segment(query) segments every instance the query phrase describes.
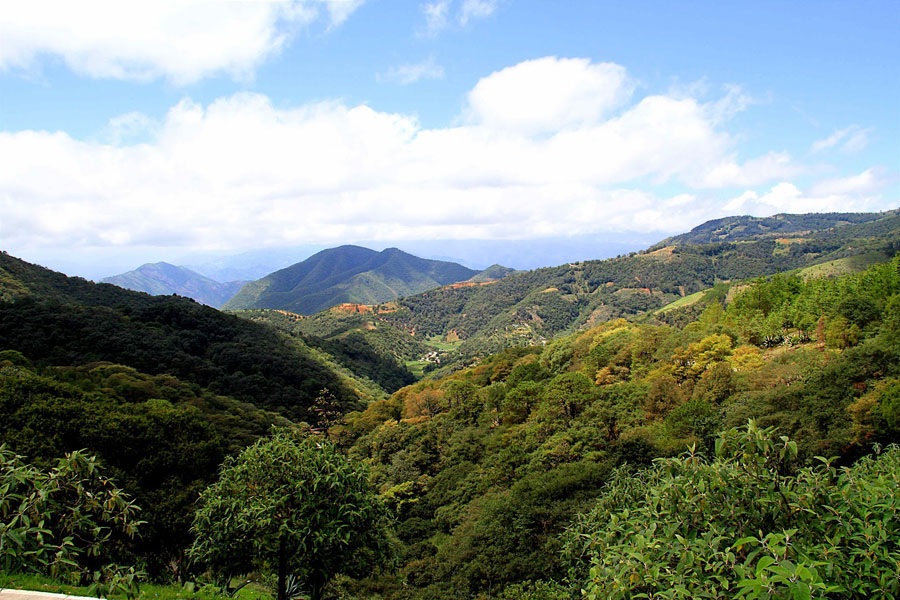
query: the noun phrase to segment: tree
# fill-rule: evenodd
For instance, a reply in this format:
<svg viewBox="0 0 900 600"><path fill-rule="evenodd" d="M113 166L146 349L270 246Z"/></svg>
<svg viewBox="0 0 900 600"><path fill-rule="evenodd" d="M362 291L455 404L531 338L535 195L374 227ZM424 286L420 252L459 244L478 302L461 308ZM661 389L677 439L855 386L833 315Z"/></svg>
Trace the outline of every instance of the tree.
<svg viewBox="0 0 900 600"><path fill-rule="evenodd" d="M364 470L340 453L324 438L285 428L274 428L272 435L247 448L236 458L228 458L222 467L219 480L203 492L193 526L196 539L190 551L192 558L205 563L224 582L255 569L276 571L278 576L278 600L287 600L287 582L289 574L304 582L313 600L319 600L327 583L338 573L365 576L390 556L391 550L387 511L370 487Z"/></svg>

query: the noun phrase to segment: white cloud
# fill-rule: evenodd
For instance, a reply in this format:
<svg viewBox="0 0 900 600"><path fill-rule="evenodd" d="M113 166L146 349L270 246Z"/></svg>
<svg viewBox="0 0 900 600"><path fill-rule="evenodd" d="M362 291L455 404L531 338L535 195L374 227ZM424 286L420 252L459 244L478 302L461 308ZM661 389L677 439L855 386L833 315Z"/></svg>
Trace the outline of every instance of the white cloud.
<svg viewBox="0 0 900 600"><path fill-rule="evenodd" d="M862 128L856 124L836 131L829 137L814 142L811 147L811 152L820 152L832 148L839 147L843 152L854 153L863 150L868 144L868 136L871 130Z"/></svg>
<svg viewBox="0 0 900 600"><path fill-rule="evenodd" d="M769 216L779 213L837 212L881 210L887 208L884 204L881 193L889 183L887 179L880 177L877 169L869 169L857 175L823 181L815 184L804 192L792 183L782 182L772 187L769 191L762 194L749 190L725 204L724 209L728 214L751 214L759 216Z"/></svg>
<svg viewBox="0 0 900 600"><path fill-rule="evenodd" d="M496 72L480 80L468 96L468 117L470 121L489 127L531 133L554 131L568 127L594 124L630 98L634 88L623 67L612 63L593 63L587 59L572 59L548 57L523 62Z"/></svg>
<svg viewBox="0 0 900 600"><path fill-rule="evenodd" d="M376 74L376 80L379 82L395 83L401 85L407 85L418 81L422 79L441 79L444 75L444 68L440 65L436 64L433 57L432 57L418 63L408 64L392 67L383 73Z"/></svg>
<svg viewBox="0 0 900 600"><path fill-rule="evenodd" d="M203 78L222 74L239 79L250 77L258 65L285 46L296 29L314 22L324 8L329 26L337 26L362 4L362 0L297 0L289 2L206 2L194 0L158 0L151 2L123 2L116 0L87 0L80 2L34 0L6 3L0 13L0 70L38 68L42 57L59 57L73 72L90 77L143 81L165 78L176 84L187 84Z"/></svg>
<svg viewBox="0 0 900 600"><path fill-rule="evenodd" d="M425 19L425 27L418 34L427 37L434 37L453 24L453 19L459 27L465 27L474 21L486 18L493 14L499 6L499 0L464 0L460 3L454 5L454 0L433 0L422 5L421 9ZM457 6L454 17L452 17L454 6Z"/></svg>
<svg viewBox="0 0 900 600"><path fill-rule="evenodd" d="M874 195L878 193L889 185L890 181L881 169L870 168L860 173L849 177L824 180L812 186L810 193L817 196L845 196Z"/></svg>
<svg viewBox="0 0 900 600"><path fill-rule="evenodd" d="M78 247L138 245L228 249L355 240L446 238L520 238L636 229L673 232L689 228L713 213L885 208L880 195L888 180L874 169L849 178L822 182L803 191L785 180L764 193L749 191L726 206L696 189L703 177L760 182L788 158L775 154L742 164L737 173L710 175L717 167L733 163L734 141L711 114L710 103L658 94L630 101L631 85L622 67L580 60L541 59L489 75L474 87L466 117L453 127L426 129L412 116L381 112L367 106L324 102L289 108L275 107L266 96L245 93L219 99L206 106L184 99L158 120L131 113L110 121L108 140L77 140L63 132L30 131L0 132L0 234L7 250L45 245ZM526 76L537 74L556 84L550 98L542 98ZM513 104L504 115L503 101Z"/></svg>
<svg viewBox="0 0 900 600"><path fill-rule="evenodd" d="M785 152L770 152L762 156L748 160L741 165L732 157L720 163L712 165L709 169L693 182L697 187L712 188L750 186L758 185L770 181L794 176L802 173L804 169L793 162L791 156Z"/></svg>
<svg viewBox="0 0 900 600"><path fill-rule="evenodd" d="M427 3L422 6L422 12L424 13L426 21L424 35L429 36L434 36L442 30L446 28L449 22L449 16L450 0L435 0L435 1Z"/></svg>
<svg viewBox="0 0 900 600"><path fill-rule="evenodd" d="M477 19L483 19L493 14L496 10L498 6L498 0L464 0L460 9L458 16L458 22L463 26L467 25L470 20Z"/></svg>

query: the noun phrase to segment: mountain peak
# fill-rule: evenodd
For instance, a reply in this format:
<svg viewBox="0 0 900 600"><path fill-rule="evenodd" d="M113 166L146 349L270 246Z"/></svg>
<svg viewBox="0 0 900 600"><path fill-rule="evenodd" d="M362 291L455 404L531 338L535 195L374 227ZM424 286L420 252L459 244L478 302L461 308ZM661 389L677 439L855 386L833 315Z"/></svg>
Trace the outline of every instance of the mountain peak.
<svg viewBox="0 0 900 600"><path fill-rule="evenodd" d="M376 304L470 278L478 272L456 263L424 259L405 252L395 247L387 248L379 252L359 246L345 245L321 251L305 260L246 285L223 307L227 309L258 308L276 308L304 314L312 314L343 303Z"/></svg>
<svg viewBox="0 0 900 600"><path fill-rule="evenodd" d="M144 292L154 295L167 295L176 294L190 298L213 307L219 307L240 289L244 282L233 282L221 283L208 278L185 267L174 265L164 262L146 263L134 270L118 275L102 279L101 283L108 283L131 290Z"/></svg>

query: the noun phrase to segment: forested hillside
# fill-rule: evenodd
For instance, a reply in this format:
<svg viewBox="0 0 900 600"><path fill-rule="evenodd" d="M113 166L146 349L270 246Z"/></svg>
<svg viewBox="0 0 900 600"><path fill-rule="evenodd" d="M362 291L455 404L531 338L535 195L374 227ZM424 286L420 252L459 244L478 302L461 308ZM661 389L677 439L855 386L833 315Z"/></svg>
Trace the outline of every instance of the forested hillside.
<svg viewBox="0 0 900 600"><path fill-rule="evenodd" d="M653 250L608 260L583 262L513 274L498 281L476 285L452 285L403 298L388 306L372 306L367 318L370 323L387 324L430 346L431 351L446 349L439 342L451 342L454 350L443 357L442 365L457 368L475 358L516 345L543 344L559 335L621 317L631 318L722 283L736 281L865 255L875 262L888 259L900 246L900 216L896 211L850 215L786 215L770 218L792 233L769 234L778 227L770 225L742 233L739 241L658 245ZM341 334L359 320L359 315L326 311L296 324L299 331L327 337ZM724 226L719 222L710 222L697 229L717 231ZM735 224L751 218L738 217Z"/></svg>
<svg viewBox="0 0 900 600"><path fill-rule="evenodd" d="M769 217L735 216L707 221L689 232L671 237L656 246L691 244L705 244L724 241L736 241L754 238L774 238L783 236L796 237L815 232L837 232L842 228L852 225L863 224L882 219L886 215L892 214L896 215L898 210L885 213L820 213L798 214L780 214Z"/></svg>
<svg viewBox="0 0 900 600"><path fill-rule="evenodd" d="M709 469L735 469L729 504L692 499L690 523L669 532L665 514L646 512L636 521L620 510L664 510L642 502L644 491L655 485L667 503L694 493L702 458L716 454L718 432L755 422L748 442L761 456L756 478L782 477L786 502L805 502L795 494L827 494L837 474L815 471L817 489L807 488L801 467L818 464L816 456L837 457L833 465L848 465L878 444L900 442L900 257L862 272L831 279L779 276L758 280L734 294L726 306L712 300L699 318L683 328L612 320L539 347L511 348L443 379L420 382L345 418L330 434L348 447L350 455L371 465L371 477L397 513L403 566L392 575L347 585L365 597L418 598L576 598L586 588L597 598L663 593L680 585L679 598L719 590L708 597L735 597L746 577L723 558L718 571L686 567L681 547L703 556L705 522L723 523L717 548L752 542L740 538L781 535L793 522L768 497L749 480L740 483L741 461L756 460L745 448L734 457L722 453ZM845 593L828 597L872 597L861 591L879 589L879 571L900 561L900 536L894 526L870 562L847 558L847 565L819 566L818 581L840 582ZM870 482L872 496L844 496L843 502L875 502L869 509L883 519L896 519L900 505L896 451L878 462L887 472ZM807 568L829 554L813 530L833 531L824 514L809 531L795 534ZM636 478L631 468L641 469L656 458L680 455L691 446L695 457ZM633 538L617 522L648 528L658 518L660 529ZM723 506L753 526L729 531ZM784 463L772 474L764 443L767 439ZM834 546L835 556L861 548L852 538ZM791 455L777 449L780 434L791 439ZM722 448L744 448L739 435ZM735 550L741 563L757 559ZM763 567L750 578L765 578ZM602 565L602 578L590 566ZM777 426L777 435L762 430Z"/></svg>
<svg viewBox="0 0 900 600"><path fill-rule="evenodd" d="M465 282L379 305L345 304L314 316L258 308L226 314L181 297L157 297L65 276L2 254L0 260L0 442L42 469L67 452L86 447L144 511L141 537L117 540L103 560L137 565L154 578L207 581L207 564L186 559L197 498L224 463L278 425L337 444L354 473L363 464L379 501L394 518L394 533L377 542L396 562L369 577L336 576L324 598L567 600L668 594L673 597L786 597L898 597L898 582L881 576L900 563L900 475L894 443L900 442L900 267L896 213L794 237L673 245L625 257L518 273L495 282ZM239 550L223 551L234 574L269 581L265 559L250 574ZM432 377L418 381L403 364L424 356Z"/></svg>
<svg viewBox="0 0 900 600"><path fill-rule="evenodd" d="M170 571L184 575L183 552L191 540L189 529L197 493L212 481L222 461L262 436L275 424L328 422L334 415L386 396L384 385L391 391L412 381L410 374L393 362L380 371L381 358L340 343L309 345L304 340L179 297L147 295L63 275L0 253L0 411L0 441L38 464L46 464L68 452L84 448L95 454L144 509L145 526L141 538L129 546L123 559L140 558L155 577Z"/></svg>
<svg viewBox="0 0 900 600"><path fill-rule="evenodd" d="M423 259L391 247L380 252L357 246L342 246L320 252L301 262L270 274L263 278L245 285L223 308L230 309L264 308L281 309L301 314L312 314L342 303L355 303L372 304L392 300L400 296L414 294L431 288L468 279L479 272L451 262Z"/></svg>

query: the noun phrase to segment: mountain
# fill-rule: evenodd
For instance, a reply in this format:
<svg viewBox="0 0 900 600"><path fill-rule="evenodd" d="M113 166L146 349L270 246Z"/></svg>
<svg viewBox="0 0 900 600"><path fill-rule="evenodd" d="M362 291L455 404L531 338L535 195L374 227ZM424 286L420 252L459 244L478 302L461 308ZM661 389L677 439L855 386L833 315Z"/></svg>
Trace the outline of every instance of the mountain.
<svg viewBox="0 0 900 600"><path fill-rule="evenodd" d="M301 337L287 337L263 325L224 313L184 297L152 296L103 283L97 284L78 278L71 278L0 252L0 349L15 350L40 366L80 366L102 361L123 365L153 376L166 374L216 394L224 394L293 419L314 422L317 418L312 406L323 396L348 409L385 394L385 390L346 371L327 351L311 347Z"/></svg>
<svg viewBox="0 0 900 600"><path fill-rule="evenodd" d="M501 279L517 272L515 269L503 266L498 264L494 264L467 280L473 282L487 282Z"/></svg>
<svg viewBox="0 0 900 600"><path fill-rule="evenodd" d="M102 283L109 283L131 290L144 292L154 295L168 295L175 294L191 298L207 305L218 308L237 293L244 284L244 281L219 282L204 276L185 267L177 266L164 262L144 264L137 269L118 275L102 279Z"/></svg>
<svg viewBox="0 0 900 600"><path fill-rule="evenodd" d="M0 445L47 465L69 452L86 448L136 500L147 523L129 544L127 554L141 556L142 566L155 578L179 564L193 538L190 528L198 494L217 477L219 464L278 425L327 423L335 414L362 408L371 401L388 397L382 384L393 389L410 381L413 376L394 360L385 361L352 341L310 345L300 336L289 337L269 328L181 297L152 295L63 275L0 252ZM362 377L350 372L345 363L367 373Z"/></svg>
<svg viewBox="0 0 900 600"><path fill-rule="evenodd" d="M730 234L741 238L733 241L658 244L649 250L612 259L589 261L515 273L497 281L465 285L448 285L367 309L367 328L374 322L390 325L446 354L440 365L467 365L475 358L516 345L542 345L558 336L619 317L633 317L671 305L675 301L709 289L724 282L734 282L812 266L858 257L860 266L886 260L900 250L900 213L894 211L855 216L849 220L846 215L790 215L794 233L780 232L775 236L765 220L757 233ZM298 330L326 338L360 326L358 314L339 315L331 311L302 320ZM699 227L698 231L715 231L722 228L722 219Z"/></svg>
<svg viewBox="0 0 900 600"><path fill-rule="evenodd" d="M742 285L725 306L718 302L681 327L613 319L559 338L544 346L509 348L445 377L424 380L345 418L330 434L348 442L348 454L366 462L373 481L395 505L399 577L371 578L346 594L358 598L555 600L640 597L737 598L748 571L741 560L720 559L724 551L739 554L742 546L788 530L798 560L808 560L796 547L815 544L829 582L845 586L833 598L869 599L885 572L894 573L900 533L897 511L900 448L886 449L900 440L900 259L827 280L775 277ZM841 541L811 530L833 524ZM809 502L796 512L783 508L807 498L834 498ZM835 507L842 498L859 499L859 508ZM853 462L875 446L881 457ZM693 582L673 593L675 580Z"/></svg>
<svg viewBox="0 0 900 600"><path fill-rule="evenodd" d="M697 244L767 238L773 238L785 235L797 236L806 233L834 230L850 225L863 224L881 219L887 214L898 214L896 210L885 213L820 213L798 214L778 214L771 217L733 216L708 221L686 233L671 237L661 242L651 249L668 245Z"/></svg>
<svg viewBox="0 0 900 600"><path fill-rule="evenodd" d="M444 285L467 280L479 272L454 263L423 259L391 247L380 252L357 246L347 245L322 251L301 262L275 272L259 280L247 284L222 307L229 310L255 308L281 309L300 314L313 314L333 306L346 303L376 304Z"/></svg>

